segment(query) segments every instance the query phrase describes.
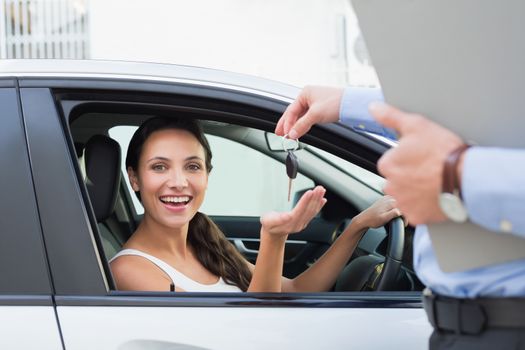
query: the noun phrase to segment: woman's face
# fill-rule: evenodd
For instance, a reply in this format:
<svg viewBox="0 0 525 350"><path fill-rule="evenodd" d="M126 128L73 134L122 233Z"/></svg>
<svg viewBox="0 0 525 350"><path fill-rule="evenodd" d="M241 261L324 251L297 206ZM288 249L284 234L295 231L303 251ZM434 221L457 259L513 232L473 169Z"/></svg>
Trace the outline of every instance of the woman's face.
<svg viewBox="0 0 525 350"><path fill-rule="evenodd" d="M205 165L205 155L204 148L190 132L177 129L168 129L154 132L148 138L143 146L136 172L128 169L131 184L134 191L140 191L142 203L145 209L145 217L170 228L180 228L188 224L200 207L203 201L208 181L208 175Z"/></svg>

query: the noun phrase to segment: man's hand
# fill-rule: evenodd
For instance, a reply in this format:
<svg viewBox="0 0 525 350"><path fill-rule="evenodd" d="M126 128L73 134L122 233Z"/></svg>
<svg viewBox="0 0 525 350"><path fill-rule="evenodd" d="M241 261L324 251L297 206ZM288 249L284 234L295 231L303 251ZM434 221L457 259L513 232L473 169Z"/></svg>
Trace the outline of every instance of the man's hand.
<svg viewBox="0 0 525 350"><path fill-rule="evenodd" d="M378 162L378 171L388 180L383 191L396 199L398 207L409 222L414 225L443 221L447 219L439 207L439 195L442 189L442 180L444 163L449 153L464 143L460 137L449 130L435 123L420 115L407 113L385 104L373 103L370 107L370 112L378 122L387 127L395 129L399 136L399 144L385 153Z"/></svg>
<svg viewBox="0 0 525 350"><path fill-rule="evenodd" d="M306 86L300 93L294 102L289 105L278 122L275 130L275 134L282 136L287 134L290 139L297 139L307 133L314 124L336 122L339 118L339 112L342 95L344 90L340 88L327 87L321 86Z"/></svg>

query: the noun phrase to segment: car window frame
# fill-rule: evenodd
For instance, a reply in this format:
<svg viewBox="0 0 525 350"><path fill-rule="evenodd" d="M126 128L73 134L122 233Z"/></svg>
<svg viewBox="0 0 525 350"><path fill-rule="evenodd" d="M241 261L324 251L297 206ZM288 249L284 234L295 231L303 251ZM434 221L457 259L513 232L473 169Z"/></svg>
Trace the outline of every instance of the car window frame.
<svg viewBox="0 0 525 350"><path fill-rule="evenodd" d="M356 307L360 301L368 300L372 307L421 307L419 300L420 292L347 293L310 293L290 295L286 293L237 293L225 295L218 293L211 295L204 293L187 293L179 295L140 292L136 293L113 291L108 284L103 283L103 268L84 266L82 270L100 274L98 286L105 284L104 288L95 288L80 284L73 288L59 285L56 292L56 305L167 305L190 306L202 305L212 307L259 305L263 306L288 307L292 305L299 307ZM288 101L276 101L262 95L258 96L233 91L219 90L211 86L207 89L197 88L193 85L128 81L120 81L108 79L38 79L24 78L20 85L29 90L39 90L41 99L47 96L54 106L59 108L53 111L58 117L59 130L62 134L62 142L66 143L70 152L68 161L69 173L79 179L80 171L73 160L74 148L71 137L67 128L69 114L76 104L83 104L95 101L103 95L107 100L124 93L128 97L138 93L153 99L160 95L168 97L172 94L178 96L195 98L200 96L210 100L218 100L242 109L251 103L259 107L246 108L251 111L269 115L267 120L260 119L260 115L246 118L246 125L269 131L273 130L276 121L287 105ZM348 131L327 126L314 128L305 139L316 146L348 159L346 145L354 143L363 149L362 143L372 142L373 145L362 150L366 154L378 157L386 148L355 133L348 137ZM76 194L80 196L85 223L84 234L88 231L88 235L92 240L91 249L96 250L100 244L92 231L96 227L85 187L81 185ZM375 169L373 162L374 157L363 157L358 154L350 156L369 169ZM59 267L55 265L51 267L54 278L60 274L64 279L68 274L67 267ZM332 144L321 139L328 134L334 136L336 140L338 135L345 138L344 144L336 142ZM73 101L72 96L79 92L80 101ZM48 230L44 227L44 235L48 234ZM92 257L96 256L97 252L92 252ZM82 264L88 265L86 258ZM38 125L44 125L42 120Z"/></svg>

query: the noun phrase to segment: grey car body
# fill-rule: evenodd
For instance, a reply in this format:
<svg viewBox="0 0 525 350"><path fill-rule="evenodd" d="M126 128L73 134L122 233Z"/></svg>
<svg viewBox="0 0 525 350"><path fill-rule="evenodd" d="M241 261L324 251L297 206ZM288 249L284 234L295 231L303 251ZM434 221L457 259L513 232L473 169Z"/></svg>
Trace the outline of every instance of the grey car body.
<svg viewBox="0 0 525 350"><path fill-rule="evenodd" d="M271 149L268 140L278 118L298 92L297 88L279 83L232 73L192 67L153 64L93 61L7 61L0 61L0 99L3 125L0 132L1 199L0 261L1 265L0 305L5 334L0 341L4 348L130 348L186 349L296 348L383 348L422 348L430 332L420 301L421 286L410 267L410 256L406 251L401 267L404 276L396 291L335 291L324 293L279 294L251 293L161 293L116 291L111 277L99 222L78 161L79 151L89 138L123 122L137 125L151 115L176 112L203 120L205 131L240 142L282 163L286 154ZM305 148L302 172L327 187L332 206L291 244L287 273L295 274L323 252L348 220L341 212L347 209L358 213L381 195L363 179L348 173L332 162ZM375 172L375 161L390 146L369 135L359 133L338 124L313 128L303 142L337 156L365 170ZM257 241L258 217L216 217L216 221L232 241L247 243ZM358 253L382 263L388 250L386 232L381 230L367 233L360 243ZM117 202L125 217L123 231L129 233L140 218L131 207L129 195L122 184ZM362 275L363 285L367 284L370 276Z"/></svg>

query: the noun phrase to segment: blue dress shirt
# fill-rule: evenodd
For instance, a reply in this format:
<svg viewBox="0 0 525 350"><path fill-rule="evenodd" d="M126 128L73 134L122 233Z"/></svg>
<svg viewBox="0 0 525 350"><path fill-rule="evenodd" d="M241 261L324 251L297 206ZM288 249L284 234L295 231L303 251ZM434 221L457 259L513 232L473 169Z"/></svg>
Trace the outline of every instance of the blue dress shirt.
<svg viewBox="0 0 525 350"><path fill-rule="evenodd" d="M513 234L525 239L525 150L481 147L473 147L466 151L462 179L462 194L471 221L487 229L505 234ZM425 285L438 294L455 297L472 298L482 296L492 297L511 296L525 297L525 260L518 260L501 264L459 272L445 273L439 268L431 243L426 225L418 225L414 239L414 268L419 278ZM375 101L384 101L380 89L368 88L347 88L344 93L340 113L340 121L355 128L377 132L383 128L374 124L373 119L368 112L368 103Z"/></svg>

